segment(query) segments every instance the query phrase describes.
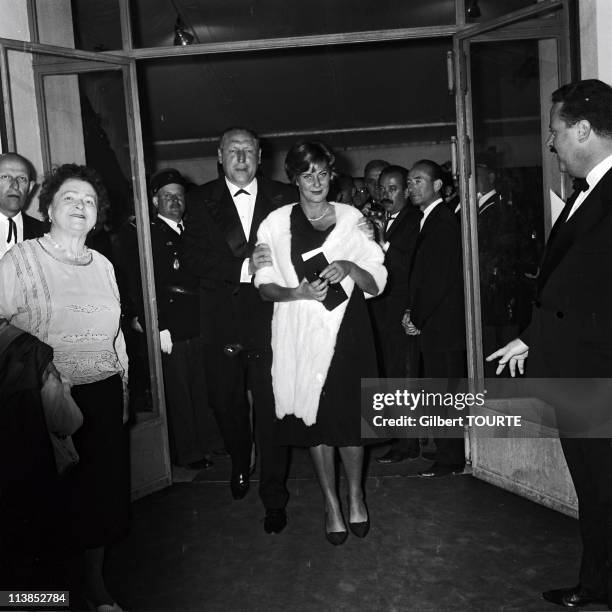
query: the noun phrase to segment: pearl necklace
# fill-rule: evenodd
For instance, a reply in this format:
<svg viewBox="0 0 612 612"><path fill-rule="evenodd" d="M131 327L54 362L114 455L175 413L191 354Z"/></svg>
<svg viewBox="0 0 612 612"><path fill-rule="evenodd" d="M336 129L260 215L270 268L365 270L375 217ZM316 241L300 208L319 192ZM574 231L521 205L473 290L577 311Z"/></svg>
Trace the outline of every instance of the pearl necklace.
<svg viewBox="0 0 612 612"><path fill-rule="evenodd" d="M76 260L80 260L85 258L91 255L90 250L85 245L83 252L79 254L72 254L63 246L54 241L49 232L43 235L52 245L54 247L64 253L66 257Z"/></svg>
<svg viewBox="0 0 612 612"><path fill-rule="evenodd" d="M324 218L328 213L330 209L329 208L325 208L327 209L318 217L312 218L306 217L308 221L313 222L319 221L320 220Z"/></svg>

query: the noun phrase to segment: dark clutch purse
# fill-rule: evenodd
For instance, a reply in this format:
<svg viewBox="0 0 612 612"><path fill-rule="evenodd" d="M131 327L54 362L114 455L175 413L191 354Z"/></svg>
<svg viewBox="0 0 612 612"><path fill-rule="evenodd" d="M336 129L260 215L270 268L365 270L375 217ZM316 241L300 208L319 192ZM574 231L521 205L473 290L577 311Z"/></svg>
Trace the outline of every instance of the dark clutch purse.
<svg viewBox="0 0 612 612"><path fill-rule="evenodd" d="M304 261L305 278L310 282L320 279L320 274L329 264L329 263L323 252L318 252L316 255ZM348 296L340 283L329 284L326 297L322 303L327 310L332 310L348 299Z"/></svg>

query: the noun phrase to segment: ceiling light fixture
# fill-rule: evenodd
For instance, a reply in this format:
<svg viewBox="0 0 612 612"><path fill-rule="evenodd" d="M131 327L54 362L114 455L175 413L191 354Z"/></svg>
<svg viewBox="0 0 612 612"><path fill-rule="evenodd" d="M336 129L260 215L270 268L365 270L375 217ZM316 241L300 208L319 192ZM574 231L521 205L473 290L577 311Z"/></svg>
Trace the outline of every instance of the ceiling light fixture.
<svg viewBox="0 0 612 612"><path fill-rule="evenodd" d="M176 22L174 28L175 35L174 40L174 46L187 46L192 44L196 38L195 32L194 32L192 27L188 27L191 31L188 30L182 17L182 13L179 9L175 0L170 0L170 3L176 15Z"/></svg>
<svg viewBox="0 0 612 612"><path fill-rule="evenodd" d="M174 27L175 34L174 43L175 46L186 46L192 44L194 40L194 36L189 32L185 28L185 26L180 16L181 15L177 15L177 19L176 23Z"/></svg>
<svg viewBox="0 0 612 612"><path fill-rule="evenodd" d="M480 8L478 4L478 0L470 0L470 3L467 9L467 15L469 18L476 19L481 17L481 12Z"/></svg>

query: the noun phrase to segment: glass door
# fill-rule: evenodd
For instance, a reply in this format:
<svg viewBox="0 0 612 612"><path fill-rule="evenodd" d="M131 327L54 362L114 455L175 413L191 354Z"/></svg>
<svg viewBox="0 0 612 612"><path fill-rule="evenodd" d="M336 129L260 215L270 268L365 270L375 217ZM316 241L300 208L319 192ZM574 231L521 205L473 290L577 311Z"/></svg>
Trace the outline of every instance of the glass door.
<svg viewBox="0 0 612 612"><path fill-rule="evenodd" d="M37 98L41 104L40 117L44 164L47 169L65 162L83 163L93 167L100 173L109 192L110 208L100 212L98 223L88 238L96 249L103 252L114 265L122 301L122 324L130 361L129 375L131 426L130 438L132 494L136 498L170 484L171 474L159 346L159 338L150 245L148 203L145 186L137 92L130 65L112 67L102 64L81 62L78 68L39 63L36 72Z"/></svg>
<svg viewBox="0 0 612 612"><path fill-rule="evenodd" d="M109 193L110 207L99 214L99 221L89 237L92 246L107 256L114 264L122 300L123 330L127 341L130 360L130 421L132 496L136 498L171 484L171 469L169 453L150 240L148 207L135 62L126 58L92 53L0 39L0 51L4 113L7 125L4 134L9 150L23 150L26 144L40 157L36 165L46 171L59 164L70 162L89 165L100 173ZM33 67L33 95L22 91L25 71L19 67L28 64ZM133 234L131 252L126 253L118 230L121 225ZM23 99L33 103L26 121L18 101ZM136 331L134 321L137 312L145 332ZM132 262L127 266L128 255L132 255ZM18 66L12 75L11 66Z"/></svg>
<svg viewBox="0 0 612 612"><path fill-rule="evenodd" d="M548 134L550 100L552 92L569 79L568 1L544 0L506 16L467 28L454 36L454 57L461 202L469 375L475 392L487 391L488 380L495 378L495 367L483 359L513 338L529 321L541 253L558 209L557 204L565 195L565 186L554 158L545 146ZM549 494L540 490L539 453L548 451L551 458L559 451L559 462L551 469L562 470L563 462L558 448L543 450L551 443L558 445L553 430L547 440L535 440L538 434L522 431L526 439L495 439L476 428L470 428L468 445L473 474L542 502ZM487 399L485 410L506 414L537 414L543 409L534 398L513 397L501 400ZM571 506L571 501L563 499L560 506ZM565 483L565 475L560 472L559 479Z"/></svg>

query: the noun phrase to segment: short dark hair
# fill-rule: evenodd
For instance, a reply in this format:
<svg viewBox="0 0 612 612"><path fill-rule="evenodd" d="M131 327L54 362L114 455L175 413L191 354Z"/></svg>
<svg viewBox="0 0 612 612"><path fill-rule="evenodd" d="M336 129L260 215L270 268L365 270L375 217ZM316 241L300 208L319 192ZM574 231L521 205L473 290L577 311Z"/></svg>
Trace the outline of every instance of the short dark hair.
<svg viewBox="0 0 612 612"><path fill-rule="evenodd" d="M27 169L28 173L28 177L30 181L34 181L36 178L36 172L32 163L28 159L21 155L15 152L8 152L6 153L0 154L0 161L11 158L18 159L23 162Z"/></svg>
<svg viewBox="0 0 612 612"><path fill-rule="evenodd" d="M612 87L598 79L587 79L564 85L552 93L552 104L561 103L559 115L568 125L573 125L581 120L588 120L595 132L600 136L612 139Z"/></svg>
<svg viewBox="0 0 612 612"><path fill-rule="evenodd" d="M386 160L375 159L370 161L365 165L364 170L364 178L368 172L374 168L378 168L379 167L383 169L391 165Z"/></svg>
<svg viewBox="0 0 612 612"><path fill-rule="evenodd" d="M433 181L439 180L443 182L444 180L444 172L440 165L435 162L431 160L425 159L421 159L413 164L413 168L419 167L424 168L431 179Z"/></svg>
<svg viewBox="0 0 612 612"><path fill-rule="evenodd" d="M389 165L383 169L381 173L379 179L380 183L384 177L390 174L396 174L400 175L402 184L404 188L407 187L408 171L407 169L401 166L397 165Z"/></svg>
<svg viewBox="0 0 612 612"><path fill-rule="evenodd" d="M311 165L325 163L328 167L333 176L335 175L334 166L335 160L335 156L332 150L324 143L320 141L303 141L295 144L289 151L285 159L285 170L291 183L295 183L295 181L300 174L309 170Z"/></svg>
<svg viewBox="0 0 612 612"><path fill-rule="evenodd" d="M241 132L245 133L253 139L254 139L258 147L260 146L260 140L258 135L252 130L248 128L241 126L232 126L225 129L219 138L218 147L220 150L222 147L223 141L226 136L231 133L236 132Z"/></svg>
<svg viewBox="0 0 612 612"><path fill-rule="evenodd" d="M92 168L85 166L71 163L60 165L47 174L42 185L39 197L39 211L45 220L49 222L49 216L48 211L55 195L66 180L75 179L85 181L91 185L96 193L98 201L98 209L106 208L110 205L106 189L99 174Z"/></svg>

